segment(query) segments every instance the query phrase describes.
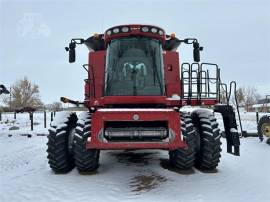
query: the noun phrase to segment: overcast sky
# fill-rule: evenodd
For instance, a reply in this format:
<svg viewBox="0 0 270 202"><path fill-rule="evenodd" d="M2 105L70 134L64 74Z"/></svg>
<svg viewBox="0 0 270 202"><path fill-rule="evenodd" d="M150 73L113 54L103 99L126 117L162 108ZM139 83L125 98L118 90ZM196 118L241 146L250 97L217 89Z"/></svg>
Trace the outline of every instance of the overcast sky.
<svg viewBox="0 0 270 202"><path fill-rule="evenodd" d="M242 0L202 0L148 1L144 0L122 1L85 1L81 0L73 1L64 0L55 2L48 0L0 0L0 82L8 86L18 79L26 76L32 81L40 86L42 100L46 103L58 101L60 96L65 96L75 99L83 99L83 79L86 78L86 73L80 65L87 63L87 48L83 46L77 48L77 62L73 64L68 64L68 56L64 49L72 37L78 37L87 38L95 33L102 33L109 27L122 24L140 23L153 24L163 27L167 33L176 33L177 37L183 38L188 37L196 37L204 48L201 61L219 63L223 80L227 82L231 80L237 81L240 86L255 86L261 95L270 94L270 0ZM182 46L180 50L181 61L192 62L192 47Z"/></svg>

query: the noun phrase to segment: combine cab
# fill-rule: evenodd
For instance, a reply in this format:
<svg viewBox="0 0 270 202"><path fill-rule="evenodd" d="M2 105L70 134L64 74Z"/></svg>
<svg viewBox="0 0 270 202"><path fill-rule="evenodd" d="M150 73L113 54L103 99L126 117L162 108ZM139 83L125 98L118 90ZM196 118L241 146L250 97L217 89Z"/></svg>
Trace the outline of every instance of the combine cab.
<svg viewBox="0 0 270 202"><path fill-rule="evenodd" d="M63 112L58 114L49 131L48 142L48 157L50 167L56 172L69 172L75 165L80 172L87 172L96 170L99 165L99 158L100 150L159 149L168 150L170 160L177 168L186 169L194 166L205 169L213 169L218 166L221 151L220 130L212 111L205 109L210 106L214 107L214 111L222 114L224 122L228 152L235 155L239 155L239 137L233 108L228 105L220 104L220 72L218 65L210 63L200 63L200 53L203 49L195 38L180 40L173 34L167 36L162 28L148 25L124 25L110 28L103 34L97 34L87 39L72 39L69 45L66 49L69 53L69 63L75 62L75 49L78 44L84 44L89 48L88 64L83 65L88 74L85 84L85 102L74 101L66 98L61 98L62 101L79 105L83 104L88 110L78 116L74 113ZM194 64L184 63L180 66L178 48L182 44L192 44L193 48ZM203 107L189 113L183 112L182 107L187 105Z"/></svg>

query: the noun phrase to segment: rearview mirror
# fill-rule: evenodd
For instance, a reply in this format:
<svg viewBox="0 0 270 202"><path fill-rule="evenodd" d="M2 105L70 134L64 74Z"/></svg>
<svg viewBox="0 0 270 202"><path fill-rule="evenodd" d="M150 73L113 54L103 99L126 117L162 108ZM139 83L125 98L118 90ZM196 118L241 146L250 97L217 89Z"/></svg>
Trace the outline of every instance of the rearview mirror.
<svg viewBox="0 0 270 202"><path fill-rule="evenodd" d="M200 47L199 43L198 42L194 42L193 45L193 57L195 62L200 62L200 51L204 50L203 49L203 47Z"/></svg>
<svg viewBox="0 0 270 202"><path fill-rule="evenodd" d="M75 62L76 58L75 47L76 49L76 44L74 42L70 42L72 43L69 43L69 48L66 47L66 51L69 51L69 63L71 63Z"/></svg>

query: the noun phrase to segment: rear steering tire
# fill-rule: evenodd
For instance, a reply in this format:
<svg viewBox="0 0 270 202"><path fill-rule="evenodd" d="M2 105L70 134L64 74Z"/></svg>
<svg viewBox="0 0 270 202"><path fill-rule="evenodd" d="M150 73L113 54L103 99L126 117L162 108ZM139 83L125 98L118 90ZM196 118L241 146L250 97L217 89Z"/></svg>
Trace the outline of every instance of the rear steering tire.
<svg viewBox="0 0 270 202"><path fill-rule="evenodd" d="M212 113L207 110L197 110L192 113L192 120L197 132L198 132L199 136L199 148L197 148L195 163L195 167L208 170L214 169L217 167L220 161L221 153L221 144L220 137L221 137L219 128L215 118Z"/></svg>
<svg viewBox="0 0 270 202"><path fill-rule="evenodd" d="M187 145L187 147L186 148L182 148L171 151L169 153L170 160L173 165L180 169L187 169L191 168L194 164L195 158L195 151L196 137L196 133L195 133L191 117L186 113L182 113L181 111L180 115L181 123L181 131L184 139Z"/></svg>
<svg viewBox="0 0 270 202"><path fill-rule="evenodd" d="M96 170L99 166L99 158L100 150L94 149L86 149L86 144L88 137L91 137L91 114L88 112L83 112L80 116L80 117L77 123L77 126L75 130L74 143L74 154L75 164L77 168L80 173L87 172L91 172Z"/></svg>

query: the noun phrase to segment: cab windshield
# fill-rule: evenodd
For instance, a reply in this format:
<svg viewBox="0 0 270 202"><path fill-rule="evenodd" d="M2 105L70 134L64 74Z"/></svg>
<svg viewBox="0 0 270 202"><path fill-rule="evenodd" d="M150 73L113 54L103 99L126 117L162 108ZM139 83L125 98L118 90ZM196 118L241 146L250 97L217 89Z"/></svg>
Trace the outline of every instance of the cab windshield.
<svg viewBox="0 0 270 202"><path fill-rule="evenodd" d="M160 42L157 40L148 38L140 37L133 37L131 38L125 38L112 40L107 50L106 64L105 81L105 96L111 96L118 95L129 96L164 95L164 79L163 72L162 49Z"/></svg>

